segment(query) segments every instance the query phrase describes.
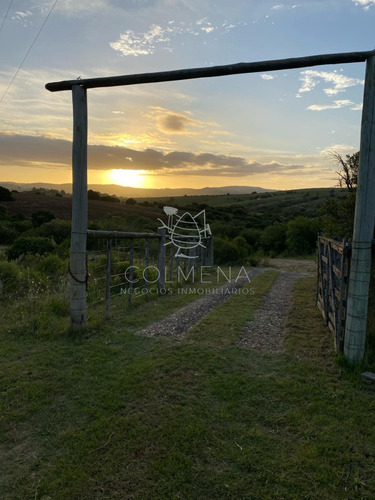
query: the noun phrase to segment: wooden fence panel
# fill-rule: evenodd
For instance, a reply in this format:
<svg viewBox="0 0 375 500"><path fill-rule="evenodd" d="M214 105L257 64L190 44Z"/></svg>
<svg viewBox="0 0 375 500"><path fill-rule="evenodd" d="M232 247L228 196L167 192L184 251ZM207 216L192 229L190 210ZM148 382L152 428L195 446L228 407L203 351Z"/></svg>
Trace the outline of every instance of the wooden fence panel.
<svg viewBox="0 0 375 500"><path fill-rule="evenodd" d="M327 325L334 334L335 345L336 351L343 351L345 335L345 326L348 286L349 280L350 265L351 245L350 241L339 242L329 238L319 237L318 242L318 265L317 304Z"/></svg>

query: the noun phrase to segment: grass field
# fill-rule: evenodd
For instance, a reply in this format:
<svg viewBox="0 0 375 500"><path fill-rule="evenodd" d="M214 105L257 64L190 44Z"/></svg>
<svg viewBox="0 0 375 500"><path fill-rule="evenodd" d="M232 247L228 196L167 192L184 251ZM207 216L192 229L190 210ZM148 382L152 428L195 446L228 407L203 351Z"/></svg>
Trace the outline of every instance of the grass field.
<svg viewBox="0 0 375 500"><path fill-rule="evenodd" d="M52 331L42 337L14 328L9 331L4 320L0 340L2 359L0 376L1 392L0 482L1 500L18 499L90 500L95 499L237 499L375 499L375 466L374 387L360 380L359 374L336 364L330 335L315 305L315 278L302 279L295 285L294 302L288 318L284 353L265 354L235 346L243 322L249 321L277 275L277 270L260 275L249 285L256 291L255 295L236 295L213 311L182 340L140 337L135 334L137 330L181 305L181 297L173 296L119 312L107 323L98 322L81 335Z"/></svg>

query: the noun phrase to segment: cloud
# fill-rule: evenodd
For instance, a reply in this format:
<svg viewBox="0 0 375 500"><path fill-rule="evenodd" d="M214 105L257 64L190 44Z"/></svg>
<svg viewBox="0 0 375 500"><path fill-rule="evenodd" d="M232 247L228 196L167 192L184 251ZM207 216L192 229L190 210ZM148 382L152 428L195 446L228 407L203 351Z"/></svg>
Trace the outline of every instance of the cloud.
<svg viewBox="0 0 375 500"><path fill-rule="evenodd" d="M77 0L64 0L64 2L57 2L56 9L57 10L70 17L78 17L82 15L87 16L88 14L106 10L109 8L109 4L107 0L80 0L78 3Z"/></svg>
<svg viewBox="0 0 375 500"><path fill-rule="evenodd" d="M302 85L299 90L299 93L311 92L320 82L322 80L333 85L332 87L323 89L326 95L335 95L342 92L345 92L347 88L358 85L363 85L365 81L355 78L350 78L336 71L330 72L311 70L306 70L301 72L302 77L299 79L302 81Z"/></svg>
<svg viewBox="0 0 375 500"><path fill-rule="evenodd" d="M94 170L129 169L136 170L145 170L151 173L169 175L227 176L236 177L268 173L273 174L286 174L303 170L305 165L272 161L263 163L238 156L208 153L197 153L186 151L180 151L162 152L149 148L142 151L120 146L88 145L88 168ZM0 133L0 147L2 152L0 165L8 166L71 169L71 153L72 145L70 141L55 139L43 136L35 136L4 133Z"/></svg>
<svg viewBox="0 0 375 500"><path fill-rule="evenodd" d="M174 37L185 35L191 35L195 37L201 34L209 35L214 32L218 32L221 34L227 33L237 26L226 21L220 26L215 26L205 17L193 23L189 23L170 21L164 26L154 24L145 32L135 32L129 29L125 33L121 34L118 40L114 42L110 42L110 47L114 50L119 52L125 56L133 56L150 55L155 53L158 47L159 47L172 53L171 42Z"/></svg>
<svg viewBox="0 0 375 500"><path fill-rule="evenodd" d="M208 122L199 120L192 117L192 113L188 111L181 112L169 110L159 106L150 106L148 114L144 116L151 122L156 124L157 129L165 134L183 134L187 136L197 135L199 133L204 133L206 137L210 137L212 133L215 135L228 133L219 129L218 128L218 124L214 122Z"/></svg>
<svg viewBox="0 0 375 500"><path fill-rule="evenodd" d="M215 31L216 28L212 25L213 24L206 19L208 18L204 18L202 19L197 21L196 23L200 30L205 32L206 33L210 33L214 31Z"/></svg>
<svg viewBox="0 0 375 500"><path fill-rule="evenodd" d="M131 30L127 30L125 33L121 34L119 40L110 43L111 48L122 53L124 56L133 55L131 56L149 55L154 53L157 44L166 43L170 42L170 38L166 35L167 31L157 25L151 25L150 29L144 33L135 33Z"/></svg>
<svg viewBox="0 0 375 500"><path fill-rule="evenodd" d="M307 107L308 110L319 111L330 109L338 109L352 105L354 105L349 109L354 110L361 110L363 105L359 104L354 104L352 101L348 100L336 100L332 103L334 104L316 105L311 105Z"/></svg>
<svg viewBox="0 0 375 500"><path fill-rule="evenodd" d="M356 5L362 6L364 10L370 10L368 9L372 6L375 6L375 0L352 0L355 4Z"/></svg>
<svg viewBox="0 0 375 500"><path fill-rule="evenodd" d="M262 79L267 80L273 80L274 78L275 77L269 74L262 74L260 75Z"/></svg>
<svg viewBox="0 0 375 500"><path fill-rule="evenodd" d="M347 154L352 154L359 150L359 148L360 147L351 145L345 144L330 144L332 145L326 147L321 150L320 155L324 157L325 158L329 157L332 152L333 151L337 152L344 156Z"/></svg>
<svg viewBox="0 0 375 500"><path fill-rule="evenodd" d="M164 132L171 133L186 133L188 126L195 125L195 121L189 118L188 118L181 114L173 113L169 113L159 117L157 123L158 129Z"/></svg>

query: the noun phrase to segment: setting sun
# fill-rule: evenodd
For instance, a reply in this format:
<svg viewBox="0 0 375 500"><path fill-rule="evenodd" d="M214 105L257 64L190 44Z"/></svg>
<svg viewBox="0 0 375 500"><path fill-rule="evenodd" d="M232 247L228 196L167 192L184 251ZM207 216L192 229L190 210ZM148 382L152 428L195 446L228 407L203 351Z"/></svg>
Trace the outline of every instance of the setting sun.
<svg viewBox="0 0 375 500"><path fill-rule="evenodd" d="M147 172L143 170L119 169L114 169L109 172L108 176L110 180L110 182L114 183L118 185L129 187L145 187L146 179L145 175Z"/></svg>

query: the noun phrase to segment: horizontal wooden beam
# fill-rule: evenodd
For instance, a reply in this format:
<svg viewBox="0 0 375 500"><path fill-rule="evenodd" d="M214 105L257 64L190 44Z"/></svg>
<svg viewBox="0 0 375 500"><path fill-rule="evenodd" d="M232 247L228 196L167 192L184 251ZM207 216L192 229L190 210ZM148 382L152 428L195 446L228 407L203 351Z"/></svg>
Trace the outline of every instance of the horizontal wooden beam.
<svg viewBox="0 0 375 500"><path fill-rule="evenodd" d="M93 238L127 238L131 239L146 238L161 238L157 233L141 233L131 232L115 231L93 230L87 230L87 236Z"/></svg>
<svg viewBox="0 0 375 500"><path fill-rule="evenodd" d="M185 69L159 72L95 78L70 80L47 83L44 87L51 92L71 90L73 86L79 85L87 89L92 88L120 86L183 80L231 75L248 73L265 72L315 66L333 64L340 64L360 62L364 62L370 55L374 55L375 51L364 51L358 52L327 54L284 59L244 63L198 68Z"/></svg>

